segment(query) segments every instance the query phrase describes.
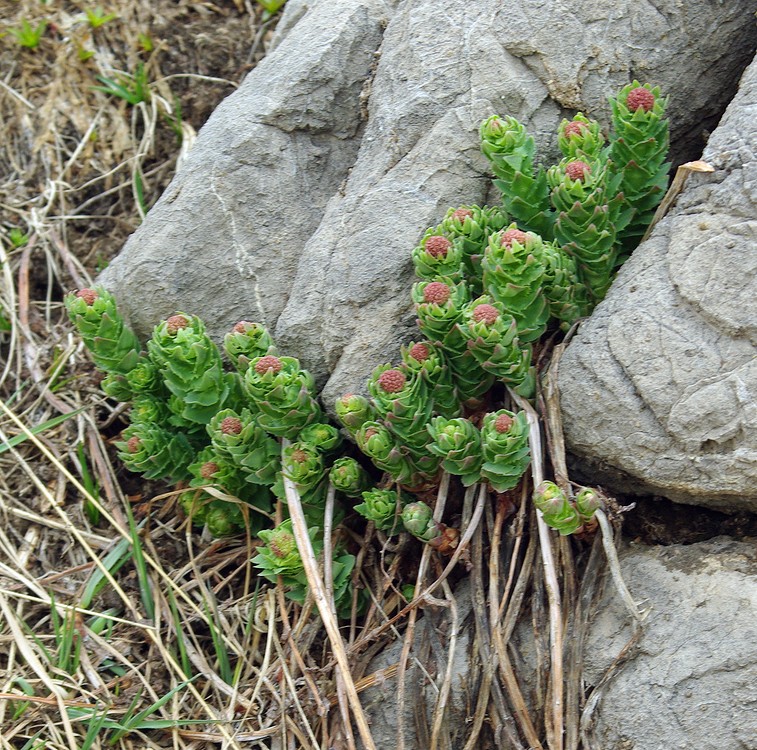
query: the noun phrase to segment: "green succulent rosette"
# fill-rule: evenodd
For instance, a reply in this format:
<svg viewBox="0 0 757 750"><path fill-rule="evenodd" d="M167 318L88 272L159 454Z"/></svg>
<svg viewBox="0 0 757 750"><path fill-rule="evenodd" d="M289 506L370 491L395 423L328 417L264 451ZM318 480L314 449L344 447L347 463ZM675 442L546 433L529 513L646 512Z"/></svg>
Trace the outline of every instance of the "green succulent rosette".
<svg viewBox="0 0 757 750"><path fill-rule="evenodd" d="M251 360L268 355L274 355L278 353L273 339L267 329L259 323L246 321L240 321L224 336L224 349L229 359L240 374L244 375L249 366Z"/></svg>
<svg viewBox="0 0 757 750"><path fill-rule="evenodd" d="M602 133L598 122L588 118L579 112L571 121L564 119L560 124L558 131L558 145L564 157L570 160L577 160L592 161L606 158L605 145L605 138Z"/></svg>
<svg viewBox="0 0 757 750"><path fill-rule="evenodd" d="M295 442L284 448L282 462L282 474L297 485L298 490L305 491L313 488L320 482L326 472L322 453L308 443L302 442Z"/></svg>
<svg viewBox="0 0 757 750"><path fill-rule="evenodd" d="M249 410L244 409L239 412L226 408L216 414L206 428L213 447L220 455L228 456L231 461L243 473L247 482L260 485L273 485L281 468L280 443L260 427L255 418Z"/></svg>
<svg viewBox="0 0 757 750"><path fill-rule="evenodd" d="M204 521L209 533L216 538L233 535L239 533L245 529L245 523L244 516L240 504L217 499L213 499L208 505L205 511Z"/></svg>
<svg viewBox="0 0 757 750"><path fill-rule="evenodd" d="M428 427L432 440L428 447L430 451L442 459L442 468L451 474L461 477L462 483L467 487L480 480L480 471L483 460L480 431L470 420L463 418L446 419L442 417L435 417Z"/></svg>
<svg viewBox="0 0 757 750"><path fill-rule="evenodd" d="M610 98L613 128L610 138L610 157L613 170L621 177L618 189L623 194L625 205L633 214L628 224L618 234L618 239L621 244L621 260L625 259L640 241L653 217L655 211L667 188L670 163L666 161L669 147L669 124L665 114L668 98L662 96L659 88L633 81L622 89L615 98Z"/></svg>
<svg viewBox="0 0 757 750"><path fill-rule="evenodd" d="M337 428L330 424L324 423L311 423L302 429L298 437L298 441L307 444L311 446L321 453L328 455L340 446L342 442L342 438Z"/></svg>
<svg viewBox="0 0 757 750"><path fill-rule="evenodd" d="M514 223L504 231L491 234L482 263L484 289L488 295L501 304L504 310L516 319L519 337L522 342L536 341L545 332L549 317L549 307L543 288L545 269L542 239L537 235L520 231Z"/></svg>
<svg viewBox="0 0 757 750"><path fill-rule="evenodd" d="M329 480L337 491L341 492L349 497L359 497L362 493L370 488L371 482L369 475L356 459L349 457L343 457L335 460L329 471Z"/></svg>
<svg viewBox="0 0 757 750"><path fill-rule="evenodd" d="M355 510L366 519L373 522L377 529L386 531L396 529L399 524L397 510L402 508L404 499L396 490L386 489L375 489L362 492L362 498L363 502L355 506Z"/></svg>
<svg viewBox="0 0 757 750"><path fill-rule="evenodd" d="M595 162L589 163L579 160L564 160L559 164L549 169L548 178L552 188L551 199L559 215L555 223L555 237L566 253L575 259L580 277L592 295L593 301L597 302L603 299L610 285L616 260L616 233L628 218L628 214L621 212L622 196L617 195L618 180L610 175L607 163Z"/></svg>
<svg viewBox="0 0 757 750"><path fill-rule="evenodd" d="M462 281L465 276L464 252L462 238L449 238L436 233L435 228L429 228L420 243L412 252L412 258L417 276L422 279L432 280L440 276L449 278L456 282Z"/></svg>
<svg viewBox="0 0 757 750"><path fill-rule="evenodd" d="M186 517L191 519L194 526L204 526L207 514L209 504L213 501L213 497L207 493L199 489L193 489L182 493L178 499L178 503Z"/></svg>
<svg viewBox="0 0 757 750"><path fill-rule="evenodd" d="M411 483L415 474L415 467L408 453L408 449L401 444L393 433L384 425L378 422L365 422L355 434L356 441L360 449L374 464L377 468L388 473L397 482L403 484Z"/></svg>
<svg viewBox="0 0 757 750"><path fill-rule="evenodd" d="M129 387L134 394L168 397L168 392L163 383L159 368L148 356L141 356L134 366L126 375L126 377Z"/></svg>
<svg viewBox="0 0 757 750"><path fill-rule="evenodd" d="M158 424L150 423L133 423L122 432L122 439L115 442L119 457L130 471L141 474L148 479L168 479L175 482L190 478L188 467L196 454L185 434L170 431Z"/></svg>
<svg viewBox="0 0 757 750"><path fill-rule="evenodd" d="M428 542L438 537L441 533L438 525L433 519L433 513L430 507L422 502L418 501L416 502L411 502L404 506L401 516L402 523L406 531L422 541Z"/></svg>
<svg viewBox="0 0 757 750"><path fill-rule="evenodd" d="M507 223L507 215L498 207L480 207L476 205L450 208L441 223L435 228L434 233L448 238L452 240L459 238L462 242L463 258L467 283L473 287L476 293L480 293L481 287L481 260L491 234L505 227Z"/></svg>
<svg viewBox="0 0 757 750"><path fill-rule="evenodd" d="M580 279L576 262L574 258L563 251L561 247L555 243L543 243L545 267L544 283L544 292L549 304L551 316L559 322L562 330L567 331L571 325L581 318L589 315L593 306L589 298L588 290Z"/></svg>
<svg viewBox="0 0 757 750"><path fill-rule="evenodd" d="M192 477L189 483L191 487L203 487L211 485L217 486L228 494L243 499L247 485L244 476L228 456L217 451L213 445L206 447L196 455L195 460L189 465L188 470Z"/></svg>
<svg viewBox="0 0 757 750"><path fill-rule="evenodd" d="M259 425L270 434L295 440L300 431L309 424L322 421L323 414L313 395L316 391L313 378L307 370L302 370L296 358L268 355L252 360L244 378L245 391L253 403L256 411Z"/></svg>
<svg viewBox="0 0 757 750"><path fill-rule="evenodd" d="M553 218L549 204L549 192L544 171L534 169L535 143L522 124L512 117L501 117L494 115L483 122L480 129L482 151L489 160L496 178L493 183L500 190L505 211L523 228L536 233L547 239L552 239Z"/></svg>
<svg viewBox="0 0 757 750"><path fill-rule="evenodd" d="M559 532L562 536L567 536L581 529L584 522L561 488L552 482L544 481L535 489L533 497L534 505L542 514L545 523Z"/></svg>
<svg viewBox="0 0 757 750"><path fill-rule="evenodd" d="M168 423L171 414L167 406L165 401L146 395L135 396L130 413L130 421L136 423L144 423L163 424Z"/></svg>
<svg viewBox="0 0 757 750"><path fill-rule="evenodd" d="M134 398L134 394L125 375L115 372L108 372L100 383L101 390L109 397L119 402L126 403L130 401Z"/></svg>
<svg viewBox="0 0 757 750"><path fill-rule="evenodd" d="M532 397L535 389L535 375L531 360L531 345L522 345L518 337L517 323L512 316L503 311L502 307L487 296L483 296L469 304L464 311L459 328L466 340L468 353L476 360L481 370L500 379L526 398Z"/></svg>
<svg viewBox="0 0 757 750"><path fill-rule="evenodd" d="M135 365L140 357L141 346L135 334L126 324L118 312L114 296L101 287L93 289L86 288L67 294L63 300L70 319L90 353L97 367L109 373L127 374Z"/></svg>
<svg viewBox="0 0 757 750"><path fill-rule="evenodd" d="M498 492L504 492L515 487L530 464L529 429L525 412L513 413L501 408L501 410L487 414L484 418L481 430L483 461L481 469L481 478L488 480L494 490Z"/></svg>
<svg viewBox="0 0 757 750"><path fill-rule="evenodd" d="M258 548L258 554L251 560L262 576L268 580L275 583L279 575L283 577L285 586L302 585L301 576L304 576L304 566L294 536L291 519L287 519L273 529L260 531L257 536L265 543ZM322 551L322 544L318 527L310 527L307 532L316 555Z"/></svg>
<svg viewBox="0 0 757 750"><path fill-rule="evenodd" d="M468 302L470 298L467 285L461 282L457 283L447 277L437 277L432 280L419 282L414 285L411 293L418 317L417 324L422 333L430 340L437 343L447 350L459 353L464 351L464 342L455 327L460 318L462 309Z"/></svg>
<svg viewBox="0 0 757 750"><path fill-rule="evenodd" d="M158 368L162 379L166 387L174 397L172 410L184 420L200 424L207 424L216 412L223 406L230 389L229 379L224 371L219 351L207 335L204 324L198 317L182 313L177 313L156 326L147 346L150 358Z"/></svg>
<svg viewBox="0 0 757 750"><path fill-rule="evenodd" d="M410 373L415 373L425 381L433 403L433 412L446 417L454 417L460 413L461 406L451 369L442 350L429 341L414 342L401 348L401 355L403 363L403 371Z"/></svg>
<svg viewBox="0 0 757 750"><path fill-rule="evenodd" d="M585 523L591 520L597 510L602 508L602 501L600 495L594 490L590 488L583 488L575 497L574 504L577 511L581 517L583 522Z"/></svg>
<svg viewBox="0 0 757 750"><path fill-rule="evenodd" d="M337 417L350 434L354 434L365 422L376 420L378 416L374 408L367 398L358 394L345 394L335 403L335 410Z"/></svg>

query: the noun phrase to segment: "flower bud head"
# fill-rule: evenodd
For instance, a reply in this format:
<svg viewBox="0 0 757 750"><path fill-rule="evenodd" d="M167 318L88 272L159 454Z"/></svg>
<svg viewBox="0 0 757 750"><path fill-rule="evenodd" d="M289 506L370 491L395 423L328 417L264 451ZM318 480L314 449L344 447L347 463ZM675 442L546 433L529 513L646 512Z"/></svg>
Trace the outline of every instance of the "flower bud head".
<svg viewBox="0 0 757 750"><path fill-rule="evenodd" d="M296 550L296 544L293 534L280 529L275 535L269 539L268 546L272 554L279 559L285 558Z"/></svg>
<svg viewBox="0 0 757 750"><path fill-rule="evenodd" d="M260 358L256 363L254 369L258 374L262 375L271 370L275 373L281 372L282 367L282 363L280 359L272 355L267 355Z"/></svg>
<svg viewBox="0 0 757 750"><path fill-rule="evenodd" d="M424 302L428 303L445 304L451 295L451 288L442 282L430 282L424 289L423 296Z"/></svg>
<svg viewBox="0 0 757 750"><path fill-rule="evenodd" d="M243 426L241 420L236 417L227 417L222 420L220 427L222 434L237 435L241 433Z"/></svg>
<svg viewBox="0 0 757 750"><path fill-rule="evenodd" d="M77 291L75 296L83 299L88 306L91 306L94 302L99 296L95 290L89 288L85 288Z"/></svg>
<svg viewBox="0 0 757 750"><path fill-rule="evenodd" d="M297 449L292 452L290 456L290 460L297 463L303 463L308 460L308 456L306 452L301 449Z"/></svg>
<svg viewBox="0 0 757 750"><path fill-rule="evenodd" d="M509 229L502 234L501 246L511 248L513 241L516 241L522 245L525 244L526 238L527 236L525 232L517 229Z"/></svg>
<svg viewBox="0 0 757 750"><path fill-rule="evenodd" d="M570 122L565 126L564 131L564 135L567 137L574 135L580 136L586 124L575 120Z"/></svg>
<svg viewBox="0 0 757 750"><path fill-rule="evenodd" d="M237 333L246 333L249 328L254 326L256 324L246 321L238 321L234 326L232 330Z"/></svg>
<svg viewBox="0 0 757 750"><path fill-rule="evenodd" d="M135 435L130 437L126 444L127 451L132 454L136 453L140 450L141 444L141 439Z"/></svg>
<svg viewBox="0 0 757 750"><path fill-rule="evenodd" d="M433 235L426 240L425 249L433 258L445 258L452 244L448 238L437 235Z"/></svg>
<svg viewBox="0 0 757 750"><path fill-rule="evenodd" d="M427 345L423 343L417 343L409 350L409 355L414 359L419 362L423 362L429 359L430 353Z"/></svg>
<svg viewBox="0 0 757 750"><path fill-rule="evenodd" d="M210 479L218 472L219 468L217 463L210 461L205 463L204 463L200 469L200 476L205 479Z"/></svg>
<svg viewBox="0 0 757 750"><path fill-rule="evenodd" d="M497 418L494 423L494 428L498 434L503 434L509 431L513 423L513 419L509 415L505 414L500 414Z"/></svg>
<svg viewBox="0 0 757 750"><path fill-rule="evenodd" d="M166 329L169 335L175 335L179 330L188 326L189 322L187 318L181 315L176 315L169 317L166 321Z"/></svg>
<svg viewBox="0 0 757 750"><path fill-rule="evenodd" d="M459 208L452 213L452 218L464 222L466 218L474 216L472 210L464 208Z"/></svg>
<svg viewBox="0 0 757 750"><path fill-rule="evenodd" d="M577 160L568 163L565 168L566 175L572 180L583 181L586 175L592 171L589 165L583 161Z"/></svg>
<svg viewBox="0 0 757 750"><path fill-rule="evenodd" d="M406 381L406 377L400 370L385 370L378 378L378 384L381 389L387 393L397 393L402 390Z"/></svg>
<svg viewBox="0 0 757 750"><path fill-rule="evenodd" d="M649 111L654 107L655 101L655 97L653 93L644 87L638 87L631 90L628 94L626 102L628 108L632 111L636 111L640 108L645 111Z"/></svg>
<svg viewBox="0 0 757 750"><path fill-rule="evenodd" d="M483 322L487 325L492 325L499 317L499 311L494 306L485 303L477 306L473 311L472 316L474 321L479 323Z"/></svg>

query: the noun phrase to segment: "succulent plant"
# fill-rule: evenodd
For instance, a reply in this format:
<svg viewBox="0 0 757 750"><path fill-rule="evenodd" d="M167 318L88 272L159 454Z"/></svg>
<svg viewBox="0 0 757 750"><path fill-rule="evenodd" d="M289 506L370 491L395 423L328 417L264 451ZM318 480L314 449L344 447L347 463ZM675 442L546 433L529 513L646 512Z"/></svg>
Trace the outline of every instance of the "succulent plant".
<svg viewBox="0 0 757 750"><path fill-rule="evenodd" d="M427 504L420 501L407 503L402 510L401 519L405 530L417 538L423 541L428 542L439 536L441 532L437 523L433 518L433 514L431 509Z"/></svg>
<svg viewBox="0 0 757 750"><path fill-rule="evenodd" d="M469 294L467 286L464 282L456 282L447 277L437 277L431 281L423 281L415 284L412 289L412 295L418 317L417 324L422 333L430 340L437 343L446 350L456 353L464 351L465 345L456 328L456 324L460 319L463 307L469 302Z"/></svg>
<svg viewBox="0 0 757 750"><path fill-rule="evenodd" d="M601 132L598 122L585 117L582 113L578 113L571 121L563 120L559 126L558 135L558 145L564 156L570 160L579 160L592 161L602 158L605 139Z"/></svg>
<svg viewBox="0 0 757 750"><path fill-rule="evenodd" d="M349 433L354 434L365 422L374 421L377 417L375 410L366 397L356 394L346 394L336 401L335 410L337 416Z"/></svg>
<svg viewBox="0 0 757 750"><path fill-rule="evenodd" d="M330 454L342 444L342 438L338 429L332 425L325 423L311 423L302 429L298 436L298 441L307 444L311 446L321 453L326 454Z"/></svg>
<svg viewBox="0 0 757 750"><path fill-rule="evenodd" d="M124 322L118 311L114 297L100 286L95 289L85 288L65 295L64 303L69 317L88 349L97 367L109 373L127 374L139 361L141 346L135 334Z"/></svg>
<svg viewBox="0 0 757 750"><path fill-rule="evenodd" d="M113 399L124 403L128 402L135 396L130 386L126 375L115 372L108 372L100 383L100 387L107 396Z"/></svg>
<svg viewBox="0 0 757 750"><path fill-rule="evenodd" d="M384 489L373 489L361 492L363 502L355 506L355 510L368 520L373 521L377 529L382 530L395 529L398 525L397 507L401 510L405 500L396 490Z"/></svg>
<svg viewBox="0 0 757 750"><path fill-rule="evenodd" d="M135 394L159 396L167 399L168 393L164 385L159 369L153 361L148 356L141 356L134 366L126 375L126 377L130 390Z"/></svg>
<svg viewBox="0 0 757 750"><path fill-rule="evenodd" d="M600 495L594 490L590 488L583 488L575 497L574 504L584 523L588 522L593 518L594 514L597 510L602 508L602 503Z"/></svg>
<svg viewBox="0 0 757 750"><path fill-rule="evenodd" d="M436 417L431 422L428 429L433 441L428 446L430 451L442 459L442 468L450 473L461 477L462 482L466 487L480 480L480 470L483 460L480 431L470 420L463 418L446 419L442 417Z"/></svg>
<svg viewBox="0 0 757 750"><path fill-rule="evenodd" d="M619 191L623 193L625 205L634 213L627 225L618 231L618 239L621 244L619 263L624 260L641 239L653 217L656 208L666 191L670 164L666 159L669 146L668 120L664 117L668 97L662 97L659 88L633 81L619 92L617 96L610 98L613 128L610 139L610 158L614 172L620 176Z"/></svg>
<svg viewBox="0 0 757 750"><path fill-rule="evenodd" d="M522 124L512 117L503 118L494 115L482 123L480 130L483 154L490 160L495 177L494 184L500 190L505 210L522 228L536 233L548 240L552 239L553 218L549 203L549 192L544 171L534 169L535 143Z"/></svg>
<svg viewBox="0 0 757 750"><path fill-rule="evenodd" d="M461 407L451 368L448 363L442 349L429 341L413 342L406 346L401 346L401 354L403 362L403 370L407 372L415 372L425 381L433 403L433 412L448 417L458 416Z"/></svg>
<svg viewBox="0 0 757 750"><path fill-rule="evenodd" d="M545 272L543 281L544 293L549 303L550 315L559 322L562 330L567 331L573 323L590 314L592 306L587 289L580 279L575 258L569 255L556 243L543 243L543 256L545 264Z"/></svg>
<svg viewBox="0 0 757 750"><path fill-rule="evenodd" d="M483 461L481 469L481 478L488 480L494 490L498 492L504 492L517 486L523 474L530 464L529 429L525 412L514 413L502 409L488 414L484 418L481 430Z"/></svg>
<svg viewBox="0 0 757 750"><path fill-rule="evenodd" d="M545 522L564 536L574 533L582 527L584 522L575 508L569 501L563 490L553 482L544 481L535 489L533 498L536 508L541 512Z"/></svg>
<svg viewBox="0 0 757 750"><path fill-rule="evenodd" d="M335 460L329 471L329 479L335 488L349 497L358 497L371 486L371 482L370 477L365 470L356 459L349 457L343 457Z"/></svg>
<svg viewBox="0 0 757 750"><path fill-rule="evenodd" d="M378 422L365 422L357 432L355 436L359 449L381 470L390 474L395 481L404 484L410 483L413 479L415 474L415 467L405 447L401 445L394 434L384 425Z"/></svg>
<svg viewBox="0 0 757 750"><path fill-rule="evenodd" d="M258 323L246 321L240 321L224 336L224 348L230 360L239 373L244 375L249 366L251 360L268 355L276 355L277 351L273 339L265 327Z"/></svg>
<svg viewBox="0 0 757 750"><path fill-rule="evenodd" d="M244 384L246 393L253 403L258 414L257 419L260 426L272 435L294 439L305 426L322 420L322 412L315 398L315 383L309 372L301 368L296 358L267 355L252 360L244 376Z"/></svg>
<svg viewBox="0 0 757 750"><path fill-rule="evenodd" d="M175 398L169 406L184 420L206 425L216 412L222 407L230 389L229 379L224 371L219 351L206 333L204 323L195 316L178 312L156 326L147 346L150 357L159 370L165 386Z"/></svg>
<svg viewBox="0 0 757 750"><path fill-rule="evenodd" d="M463 240L461 236L451 239L441 234L437 234L435 228L427 230L419 245L412 251L412 258L417 276L423 279L432 280L437 277L446 277L456 282L462 281L465 274Z"/></svg>
<svg viewBox="0 0 757 750"><path fill-rule="evenodd" d="M281 468L282 474L296 484L299 490L305 491L313 488L320 482L325 473L325 468L322 454L310 444L303 442L294 442L284 448Z"/></svg>
<svg viewBox="0 0 757 750"><path fill-rule="evenodd" d="M158 424L148 423L133 423L122 432L121 440L115 442L119 457L129 470L141 474L149 479L167 479L178 481L190 478L188 467L194 456L194 452L186 436L182 434L170 431Z"/></svg>

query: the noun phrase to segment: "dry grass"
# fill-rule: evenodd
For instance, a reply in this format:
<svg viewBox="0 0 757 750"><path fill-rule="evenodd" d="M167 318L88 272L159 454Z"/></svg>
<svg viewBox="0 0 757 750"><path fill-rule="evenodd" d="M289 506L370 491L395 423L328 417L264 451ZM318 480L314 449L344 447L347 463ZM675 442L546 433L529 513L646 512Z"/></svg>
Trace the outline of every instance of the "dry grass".
<svg viewBox="0 0 757 750"><path fill-rule="evenodd" d="M465 747L580 747L579 716L585 700L581 683L580 640L596 587L597 544L579 581L572 544L562 538L554 549L544 532L540 556L536 517L527 511L525 493L501 497L492 509L486 492L463 494L442 484L435 509L459 514L462 540L451 559L441 557L407 539L397 546L374 532L339 531L357 554L356 580L371 596L367 612L338 627L313 559L310 599L302 608L286 600L281 589L260 584L251 565L251 538L211 541L198 535L177 510L174 491L136 479L111 462L110 441L123 426L118 409L99 392L98 378L66 321L61 302L65 290L90 285L93 276L112 257L169 180L200 125L264 52L270 24L249 0L208 2L125 0L104 7L118 16L94 30L85 13L97 4L0 0L4 36L0 41L0 273L0 611L0 744L4 748L202 748L206 747L337 748L371 747L371 727L361 718L360 698L371 685L397 677L397 709L414 713L422 747L450 748L449 702L458 637L464 628L473 633L467 696L471 718ZM510 638L523 611L533 620L536 664L514 663ZM437 621L443 649L433 654L414 638L421 608ZM141 70L150 95L131 103L94 88L119 84L135 93ZM36 48L23 48L10 29L22 30L25 20L31 29L48 22ZM371 659L393 641L403 642L398 661L377 672ZM473 608L459 606L452 583L469 573ZM561 689L552 683L565 660L565 705L554 706ZM425 681L436 693L434 705L425 707L418 686ZM401 582L415 581L416 597L409 603L398 591ZM415 746L400 730L397 747ZM559 425L549 430L551 443L559 442ZM573 637L563 652L559 645L563 633Z"/></svg>

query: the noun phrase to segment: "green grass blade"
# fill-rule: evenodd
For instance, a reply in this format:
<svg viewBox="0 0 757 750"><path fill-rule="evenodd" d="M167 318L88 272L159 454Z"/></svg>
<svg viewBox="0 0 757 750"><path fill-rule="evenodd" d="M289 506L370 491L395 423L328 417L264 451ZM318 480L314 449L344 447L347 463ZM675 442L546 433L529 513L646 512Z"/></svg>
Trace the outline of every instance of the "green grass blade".
<svg viewBox="0 0 757 750"><path fill-rule="evenodd" d="M50 428L54 427L70 418L79 414L84 411L86 407L82 407L74 411L59 415L50 419L39 425L29 428L29 432L34 436ZM0 442L0 454L18 445L27 440L29 436L25 432L13 437L6 441L4 440Z"/></svg>
<svg viewBox="0 0 757 750"><path fill-rule="evenodd" d="M131 548L132 555L139 583L141 599L144 606L147 619L153 621L155 618L155 605L152 593L151 584L141 544L139 533L139 528L136 523L130 506L127 502L126 509L132 543Z"/></svg>

